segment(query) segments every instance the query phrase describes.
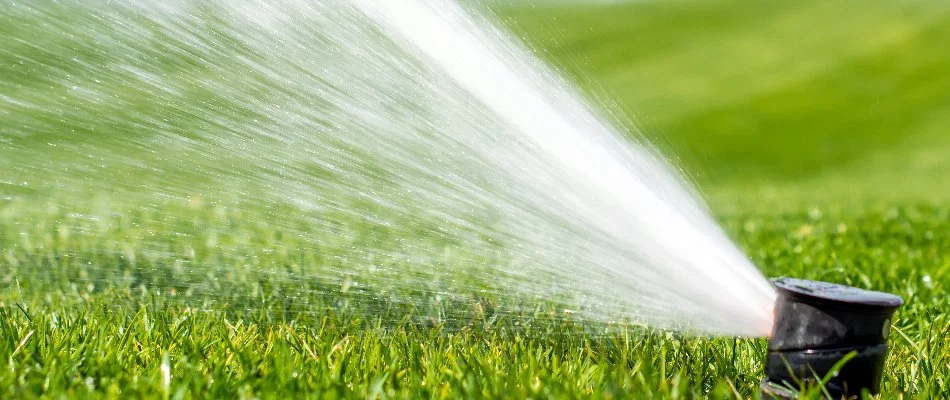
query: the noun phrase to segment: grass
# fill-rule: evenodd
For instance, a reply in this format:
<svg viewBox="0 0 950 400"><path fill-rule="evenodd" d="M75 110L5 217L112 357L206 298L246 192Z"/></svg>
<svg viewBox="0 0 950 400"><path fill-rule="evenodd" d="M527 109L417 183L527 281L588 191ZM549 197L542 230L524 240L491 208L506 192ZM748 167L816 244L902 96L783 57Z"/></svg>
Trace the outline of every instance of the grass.
<svg viewBox="0 0 950 400"><path fill-rule="evenodd" d="M764 358L765 341L688 337L627 326L597 331L542 303L515 313L496 312L508 299L428 299L408 304L383 297L369 298L304 279L345 258L334 249L308 246L265 221L292 211L203 201L131 207L118 213L97 210L85 192L49 192L17 184L18 180L56 180L38 161L71 156L47 144L62 139L122 154L121 136L91 136L93 130L135 135L135 126L111 126L104 122L82 136L54 129L45 137L26 139L0 135L0 163L10 175L0 177L0 331L0 398L299 398L486 398L755 398ZM946 295L950 280L950 190L950 54L942 50L950 38L950 9L935 3L797 3L768 4L635 2L609 5L508 8L498 12L547 59L578 81L595 98L612 102L697 182L724 228L768 277L783 275L824 280L898 293L907 301L893 322L883 398L950 398L950 296ZM25 56L64 71L82 71L65 55L77 48L67 36L24 37L21 17L1 14L0 41L0 88L0 116L10 123L57 127L55 111L15 114L6 94L59 98L44 79L57 69L25 72L15 56ZM143 101L142 109L115 112L170 114L175 107ZM103 179L136 180L138 176L112 171ZM193 68L166 57L170 68ZM379 232L355 231L367 241ZM118 93L133 99L150 93Z"/></svg>

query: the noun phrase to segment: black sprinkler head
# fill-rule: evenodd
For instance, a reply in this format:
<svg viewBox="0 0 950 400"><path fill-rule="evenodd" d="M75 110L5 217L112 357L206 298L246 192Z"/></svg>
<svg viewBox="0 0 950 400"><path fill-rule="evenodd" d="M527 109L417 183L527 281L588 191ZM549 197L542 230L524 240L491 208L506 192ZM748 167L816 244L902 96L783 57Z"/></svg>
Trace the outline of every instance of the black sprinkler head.
<svg viewBox="0 0 950 400"><path fill-rule="evenodd" d="M765 399L796 398L795 390L804 382L816 383L830 375L836 364L851 353L855 353L823 386L834 399L855 396L859 397L865 389L871 394L878 394L887 350L887 338L889 333L891 316L904 301L896 295L829 283L789 278L779 278L772 281L778 293L774 311L774 323L769 340L762 394Z"/></svg>

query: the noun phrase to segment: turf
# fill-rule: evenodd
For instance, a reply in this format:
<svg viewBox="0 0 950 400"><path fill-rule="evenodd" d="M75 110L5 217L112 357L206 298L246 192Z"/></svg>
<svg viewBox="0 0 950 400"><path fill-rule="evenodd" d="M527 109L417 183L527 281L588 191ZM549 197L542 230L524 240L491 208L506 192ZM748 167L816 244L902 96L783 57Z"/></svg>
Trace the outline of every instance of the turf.
<svg viewBox="0 0 950 400"><path fill-rule="evenodd" d="M764 341L687 337L633 327L591 332L569 317L543 307L503 316L492 311L504 298L455 305L441 300L414 306L346 294L305 280L269 280L274 269L301 276L316 274L332 255L304 246L264 223L274 210L227 208L211 204L171 204L106 215L96 225L77 222L70 198L81 194L32 192L13 181L43 172L42 166L0 178L0 340L0 398L218 398L369 398L576 398L754 398L764 353ZM884 377L884 398L950 398L950 297L945 293L950 282L950 197L950 52L950 9L938 3L748 3L633 2L613 4L499 8L498 14L545 58L581 84L591 98L619 111L697 182L721 224L766 274L819 279L898 293L907 303L893 322L892 349ZM22 41L1 42L0 88L27 87L31 96L48 96L40 73L23 73L9 48L31 55ZM69 131L33 142L16 141L18 148L0 149L0 157L58 157L47 145L52 140L82 140ZM39 121L50 113L11 116L7 93L0 93L0 114L7 121ZM52 32L29 40L52 45L71 41ZM16 24L0 24L0 40L17 37ZM175 214L168 224L150 224L164 214ZM70 63L62 53L43 63ZM0 144L15 143L0 132ZM103 136L102 147L118 140ZM164 256L153 256L158 243Z"/></svg>

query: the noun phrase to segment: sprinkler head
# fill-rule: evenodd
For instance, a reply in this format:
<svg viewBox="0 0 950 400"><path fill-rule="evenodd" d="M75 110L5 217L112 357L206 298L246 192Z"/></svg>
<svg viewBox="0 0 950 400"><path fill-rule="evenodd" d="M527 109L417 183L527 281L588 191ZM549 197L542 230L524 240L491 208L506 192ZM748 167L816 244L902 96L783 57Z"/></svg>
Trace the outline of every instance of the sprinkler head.
<svg viewBox="0 0 950 400"><path fill-rule="evenodd" d="M815 383L827 378L823 387L834 399L861 395L863 390L876 395L880 390L880 383L887 351L887 338L889 333L891 316L903 303L903 299L895 295L824 282L787 278L779 278L772 281L778 293L774 311L775 317L769 341L765 370L766 377L761 386L762 396L766 399L797 398L795 390L802 383ZM853 352L854 356L840 367L835 375L831 373L839 362Z"/></svg>

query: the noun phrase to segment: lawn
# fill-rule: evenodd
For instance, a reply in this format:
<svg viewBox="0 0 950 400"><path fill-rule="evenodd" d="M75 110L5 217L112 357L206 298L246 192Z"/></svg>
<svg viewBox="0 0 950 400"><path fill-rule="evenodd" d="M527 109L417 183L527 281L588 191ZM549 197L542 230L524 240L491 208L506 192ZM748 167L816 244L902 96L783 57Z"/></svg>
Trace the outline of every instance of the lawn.
<svg viewBox="0 0 950 400"><path fill-rule="evenodd" d="M148 150L147 130L101 115L61 117L82 100L51 84L53 78L85 79L82 60L115 57L95 51L84 24L96 21L63 8L58 15L0 11L0 283L0 398L486 398L755 398L765 352L765 340L693 337L630 326L594 327L546 304L510 306L517 296L495 295L441 298L421 288L389 296L415 296L413 301L367 294L344 280L310 279L358 261L359 246L399 245L403 240L464 253L465 245L402 230L379 232L348 212L331 213L322 217L339 223L336 234L307 225L314 220L289 206L242 202L239 195L215 201L202 197L161 199L135 194L165 185L217 187L166 156L163 175L126 167L140 156L128 153L130 143ZM504 23L625 125L642 133L698 186L721 225L766 275L818 279L896 293L906 300L893 322L883 398L950 398L950 295L950 189L950 8L937 2L864 2L710 3L637 1L500 7L495 10ZM109 111L187 120L174 105L152 101L152 91L128 91L116 83L115 98L139 100L140 108ZM150 56L176 71L203 68L168 56L174 48L156 49ZM85 170L53 169L77 164L77 147L104 158ZM49 109L25 109L17 99L49 103ZM18 135L24 126L45 133L33 136ZM491 266L475 254L457 258Z"/></svg>

